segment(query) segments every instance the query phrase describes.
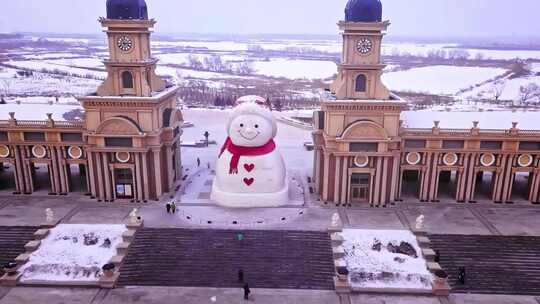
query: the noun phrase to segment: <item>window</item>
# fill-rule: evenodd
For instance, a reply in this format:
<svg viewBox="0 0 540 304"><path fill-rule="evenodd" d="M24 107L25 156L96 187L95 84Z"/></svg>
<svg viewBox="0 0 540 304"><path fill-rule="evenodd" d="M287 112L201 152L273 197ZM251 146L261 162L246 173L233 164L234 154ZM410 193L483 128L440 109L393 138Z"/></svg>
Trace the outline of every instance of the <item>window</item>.
<svg viewBox="0 0 540 304"><path fill-rule="evenodd" d="M123 72L122 73L122 82L123 88L128 89L133 89L134 87L133 77L130 71L125 71Z"/></svg>
<svg viewBox="0 0 540 304"><path fill-rule="evenodd" d="M132 138L125 138L107 137L109 138L105 138L105 143L107 147L133 147Z"/></svg>
<svg viewBox="0 0 540 304"><path fill-rule="evenodd" d="M351 143L350 146L350 151L353 152L377 152L378 150L378 143Z"/></svg>
<svg viewBox="0 0 540 304"><path fill-rule="evenodd" d="M502 146L502 142L500 141L481 141L481 150L501 150Z"/></svg>
<svg viewBox="0 0 540 304"><path fill-rule="evenodd" d="M365 75L363 74L361 74L357 76L356 81L356 92L366 92L366 84L367 80Z"/></svg>
<svg viewBox="0 0 540 304"><path fill-rule="evenodd" d="M41 141L41 142L45 141L45 134L41 132L25 132L24 135L24 140L27 141Z"/></svg>
<svg viewBox="0 0 540 304"><path fill-rule="evenodd" d="M540 150L540 142L520 142L519 150L533 151L537 151Z"/></svg>
<svg viewBox="0 0 540 304"><path fill-rule="evenodd" d="M0 132L0 141L8 141L8 137L7 132Z"/></svg>
<svg viewBox="0 0 540 304"><path fill-rule="evenodd" d="M464 141L458 140L444 140L443 143L443 148L446 149L463 149L464 147Z"/></svg>
<svg viewBox="0 0 540 304"><path fill-rule="evenodd" d="M353 173L351 177L351 184L354 185L368 185L369 183L370 176L369 174L357 173Z"/></svg>
<svg viewBox="0 0 540 304"><path fill-rule="evenodd" d="M405 140L405 148L409 148L422 149L426 147L426 140Z"/></svg>
<svg viewBox="0 0 540 304"><path fill-rule="evenodd" d="M325 126L325 119L324 112L320 111L315 111L314 113L314 117L313 121L315 124L315 129L318 130L323 130Z"/></svg>
<svg viewBox="0 0 540 304"><path fill-rule="evenodd" d="M61 138L63 142L82 142L82 134L80 133L61 133Z"/></svg>

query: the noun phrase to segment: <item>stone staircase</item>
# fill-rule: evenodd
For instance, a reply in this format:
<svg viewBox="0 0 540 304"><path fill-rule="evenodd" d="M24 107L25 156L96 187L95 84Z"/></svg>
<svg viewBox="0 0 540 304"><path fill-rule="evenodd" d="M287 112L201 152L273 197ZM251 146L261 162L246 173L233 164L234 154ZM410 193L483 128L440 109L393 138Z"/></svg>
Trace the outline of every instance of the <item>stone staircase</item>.
<svg viewBox="0 0 540 304"><path fill-rule="evenodd" d="M518 236L479 236L457 235L429 235L433 249L440 251L440 265L449 275L448 280L452 288L452 292L463 293L478 293L528 295L540 295L540 237ZM460 285L457 278L460 267L466 267L466 285Z"/></svg>
<svg viewBox="0 0 540 304"><path fill-rule="evenodd" d="M138 231L120 270L120 278L118 284L122 286L176 286L225 288L242 286L237 281L238 269L244 269L245 280L253 288L316 289L330 290L334 289L333 282L334 268L332 256L331 242L328 234L321 232L279 231L190 230L180 229L163 229L145 228ZM239 240L238 233L243 234L243 239Z"/></svg>
<svg viewBox="0 0 540 304"><path fill-rule="evenodd" d="M38 227L31 227L27 226L23 227L13 226L0 226L0 277L4 274L1 266L9 262L13 262L18 255L25 252L25 245L30 241L35 239L34 233L40 228Z"/></svg>

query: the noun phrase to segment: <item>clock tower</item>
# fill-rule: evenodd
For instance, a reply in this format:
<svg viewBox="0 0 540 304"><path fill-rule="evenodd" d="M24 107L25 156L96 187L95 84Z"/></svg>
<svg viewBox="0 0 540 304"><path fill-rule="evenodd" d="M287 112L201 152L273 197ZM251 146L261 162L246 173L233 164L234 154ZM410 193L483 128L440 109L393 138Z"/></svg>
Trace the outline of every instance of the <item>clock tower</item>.
<svg viewBox="0 0 540 304"><path fill-rule="evenodd" d="M382 20L382 5L380 0L349 0L345 10L345 20L338 23L343 36L342 60L338 65L338 74L330 89L332 95L321 102L321 111L314 114L315 130L313 134L315 148L314 167L314 187L322 202L330 202L339 205L368 204L372 206L384 206L395 201L398 195L396 191L399 175L400 147L399 126L400 114L406 103L390 92L381 81L384 65L381 60L382 39L390 23Z"/></svg>
<svg viewBox="0 0 540 304"><path fill-rule="evenodd" d="M332 90L338 99L389 99L389 92L380 79L385 65L381 63L381 53L382 39L386 30L389 25L389 21L381 22L361 22L341 21L338 24L343 36L343 44L342 61L338 66L338 75L332 86Z"/></svg>
<svg viewBox="0 0 540 304"><path fill-rule="evenodd" d="M111 202L118 200L129 200L135 202L145 202L149 200L158 200L166 195L172 196L180 181L181 174L180 151L180 137L182 133L182 115L176 105L178 88L168 84L155 73L157 61L151 54L150 40L151 30L156 22L149 18L145 0L107 0L107 17L98 19L108 37L109 58L104 61L108 74L107 78L98 88L95 94L78 98L85 110L85 134L87 145L85 149L89 165L90 194L99 201Z"/></svg>

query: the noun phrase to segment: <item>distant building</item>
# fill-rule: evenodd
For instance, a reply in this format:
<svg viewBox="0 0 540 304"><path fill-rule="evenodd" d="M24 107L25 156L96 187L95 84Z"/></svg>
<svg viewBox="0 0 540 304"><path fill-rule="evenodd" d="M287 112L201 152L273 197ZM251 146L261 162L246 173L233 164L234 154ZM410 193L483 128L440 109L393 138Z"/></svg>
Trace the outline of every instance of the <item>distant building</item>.
<svg viewBox="0 0 540 304"><path fill-rule="evenodd" d="M93 95L78 98L85 110L85 120L78 122L53 121L51 114L47 121L18 121L12 112L10 120L0 121L0 171L7 163L14 168L12 175L14 194L29 194L42 190L52 195L65 195L71 192L83 192L100 201L113 201L119 199L138 201L156 200L169 192L173 192L181 176L180 143L182 116L176 106L178 87L170 87L155 74L156 60L151 56L150 36L155 20L149 20L145 0L107 0L107 18L101 18L100 22L108 36L110 58L104 61L109 76Z"/></svg>
<svg viewBox="0 0 540 304"><path fill-rule="evenodd" d="M366 203L375 206L385 206L407 197L425 202L445 200L463 202L486 200L502 203L525 201L540 203L540 130L519 130L518 125L535 125L533 116L520 115L509 112L504 115L497 113L478 113L477 117L462 123L470 117L461 113L445 113L434 115L428 127L422 122L430 119L430 112L405 113L406 103L387 89L380 80L384 65L381 61L381 51L382 39L390 23L382 20L382 3L378 0L350 0L345 10L345 20L338 23L343 35L342 61L338 66L338 75L331 88L334 97L322 102L322 111L315 113L315 130L313 134L315 147L314 168L315 189L322 201L345 205ZM502 127L495 129L482 129L484 125L495 125ZM421 120L414 114L425 115Z"/></svg>

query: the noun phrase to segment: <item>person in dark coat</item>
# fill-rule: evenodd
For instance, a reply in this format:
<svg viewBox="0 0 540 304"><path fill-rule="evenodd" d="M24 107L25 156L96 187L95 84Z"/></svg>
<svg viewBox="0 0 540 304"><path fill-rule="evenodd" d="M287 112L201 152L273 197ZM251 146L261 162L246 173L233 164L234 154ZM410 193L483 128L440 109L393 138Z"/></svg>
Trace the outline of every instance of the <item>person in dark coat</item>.
<svg viewBox="0 0 540 304"><path fill-rule="evenodd" d="M243 287L244 293L244 298L245 300L249 300L249 296L251 292L249 287L248 283L245 283Z"/></svg>
<svg viewBox="0 0 540 304"><path fill-rule="evenodd" d="M466 271L465 267L461 267L459 268L458 277L458 283L461 285L465 285L466 283Z"/></svg>
<svg viewBox="0 0 540 304"><path fill-rule="evenodd" d="M168 202L167 201L166 208L167 213L170 213L171 209L171 204Z"/></svg>
<svg viewBox="0 0 540 304"><path fill-rule="evenodd" d="M197 167L200 167L201 163L201 162L200 158L197 158Z"/></svg>
<svg viewBox="0 0 540 304"><path fill-rule="evenodd" d="M171 210L173 214L176 212L176 205L174 201L171 203Z"/></svg>
<svg viewBox="0 0 540 304"><path fill-rule="evenodd" d="M440 254L439 250L435 250L435 253L434 262L439 263L440 261Z"/></svg>
<svg viewBox="0 0 540 304"><path fill-rule="evenodd" d="M244 273L242 269L241 268L238 272L238 282L243 283L244 281Z"/></svg>

